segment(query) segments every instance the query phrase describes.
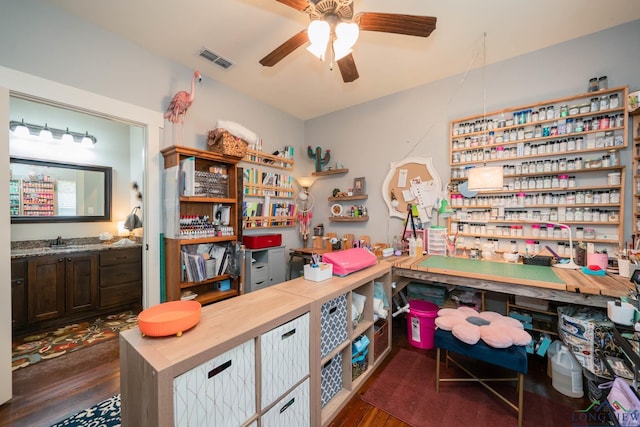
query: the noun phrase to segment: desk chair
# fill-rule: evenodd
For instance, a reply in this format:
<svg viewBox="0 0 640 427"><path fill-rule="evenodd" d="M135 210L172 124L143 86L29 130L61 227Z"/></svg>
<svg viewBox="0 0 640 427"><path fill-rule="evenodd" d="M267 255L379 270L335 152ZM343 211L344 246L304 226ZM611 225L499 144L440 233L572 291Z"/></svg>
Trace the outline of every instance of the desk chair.
<svg viewBox="0 0 640 427"><path fill-rule="evenodd" d="M524 377L528 369L528 361L525 347L514 345L505 349L491 347L482 341L472 345L464 343L456 338L451 332L436 328L435 334L436 360L436 392L439 392L440 382L478 382L516 411L518 418L518 426L522 427L523 417L523 405ZM504 368L515 373L515 377L487 378L480 378L452 357L450 352L473 359L478 360ZM440 355L441 349L445 350L445 365L451 362L466 373L468 377L440 378ZM509 399L487 383L495 381L516 381L517 404L513 403L513 399Z"/></svg>

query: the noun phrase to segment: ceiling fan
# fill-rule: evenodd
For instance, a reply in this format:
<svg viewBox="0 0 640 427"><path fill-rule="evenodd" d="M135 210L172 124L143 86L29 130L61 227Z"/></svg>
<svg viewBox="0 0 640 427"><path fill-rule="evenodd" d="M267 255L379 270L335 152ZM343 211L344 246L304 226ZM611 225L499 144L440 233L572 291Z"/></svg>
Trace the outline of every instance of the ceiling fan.
<svg viewBox="0 0 640 427"><path fill-rule="evenodd" d="M259 61L264 66L273 66L306 42L311 41L311 45L307 49L323 61L328 49L330 52L330 60L336 62L340 70L344 82L351 82L358 79L359 75L351 52L351 48L357 39L359 31L374 31L424 37L428 37L435 28L437 18L433 17L401 14L367 12L353 13L353 0L275 0L281 3L308 14L311 22L308 28L301 31L290 38Z"/></svg>

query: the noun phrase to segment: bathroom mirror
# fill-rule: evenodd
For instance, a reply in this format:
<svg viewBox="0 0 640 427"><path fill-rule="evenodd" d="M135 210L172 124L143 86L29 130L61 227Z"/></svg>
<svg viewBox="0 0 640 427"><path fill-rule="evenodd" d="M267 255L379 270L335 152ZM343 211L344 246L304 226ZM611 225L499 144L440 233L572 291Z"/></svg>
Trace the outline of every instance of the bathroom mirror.
<svg viewBox="0 0 640 427"><path fill-rule="evenodd" d="M15 157L10 157L10 214L12 223L75 222L111 221L111 197L112 167L63 163Z"/></svg>

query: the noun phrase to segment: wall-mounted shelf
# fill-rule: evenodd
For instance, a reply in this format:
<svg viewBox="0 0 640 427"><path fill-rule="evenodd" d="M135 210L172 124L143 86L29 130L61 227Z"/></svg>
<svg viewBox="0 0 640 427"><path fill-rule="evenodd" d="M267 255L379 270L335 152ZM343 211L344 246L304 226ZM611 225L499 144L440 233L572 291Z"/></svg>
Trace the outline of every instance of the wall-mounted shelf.
<svg viewBox="0 0 640 427"><path fill-rule="evenodd" d="M357 200L363 200L368 199L368 195L366 194L360 194L362 195L358 195L339 197L328 197L328 201L333 202L343 202Z"/></svg>
<svg viewBox="0 0 640 427"><path fill-rule="evenodd" d="M365 222L369 220L369 216L351 217L343 217L335 216L333 217L329 217L329 221L332 222Z"/></svg>
<svg viewBox="0 0 640 427"><path fill-rule="evenodd" d="M243 162L267 166L274 168L289 170L294 168L294 164L292 148L290 154L291 158L283 157L279 155L268 154L261 151L248 149L246 156L242 160Z"/></svg>
<svg viewBox="0 0 640 427"><path fill-rule="evenodd" d="M342 169L333 169L325 171L318 172L314 172L313 171L312 176L327 176L334 175L345 174L349 172L349 169L344 168Z"/></svg>

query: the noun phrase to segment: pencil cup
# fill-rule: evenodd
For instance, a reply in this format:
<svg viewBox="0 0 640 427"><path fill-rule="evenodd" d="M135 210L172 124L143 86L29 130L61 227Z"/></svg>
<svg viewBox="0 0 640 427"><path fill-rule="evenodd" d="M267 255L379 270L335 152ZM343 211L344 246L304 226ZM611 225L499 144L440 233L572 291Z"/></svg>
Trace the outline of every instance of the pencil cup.
<svg viewBox="0 0 640 427"><path fill-rule="evenodd" d="M618 262L619 274L621 277L630 278L631 276L631 264L630 260L622 259L618 259Z"/></svg>

